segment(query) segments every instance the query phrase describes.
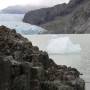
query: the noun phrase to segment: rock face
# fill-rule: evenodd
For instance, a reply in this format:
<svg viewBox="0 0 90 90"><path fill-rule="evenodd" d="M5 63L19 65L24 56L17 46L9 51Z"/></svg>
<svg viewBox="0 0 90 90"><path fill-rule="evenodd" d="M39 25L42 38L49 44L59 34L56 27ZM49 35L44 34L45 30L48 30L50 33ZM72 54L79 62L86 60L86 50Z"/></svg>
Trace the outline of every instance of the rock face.
<svg viewBox="0 0 90 90"><path fill-rule="evenodd" d="M33 11L26 13L26 15L24 17L23 21L29 23L39 25L44 28L48 30L47 34L48 33L64 33L62 34L70 33L68 34L75 33L90 33L90 0L69 0L71 1L67 4L62 4L54 6L55 7L41 9Z"/></svg>
<svg viewBox="0 0 90 90"><path fill-rule="evenodd" d="M64 5L58 5L54 7L50 8L46 8L40 9L33 11L27 12L25 16L24 17L23 21L31 24L39 25L47 22L52 20L56 17L59 12L61 12L65 7L66 9L66 4L62 4ZM60 11L57 11L57 8L60 8L62 8L58 10ZM52 13L52 11L53 11L53 12Z"/></svg>
<svg viewBox="0 0 90 90"><path fill-rule="evenodd" d="M72 12L74 9L82 0L74 0L70 1L70 3L68 5L64 3L64 4L57 5L53 7L49 8L38 9L38 10L27 12L23 20L24 21L31 24L35 24L38 25L43 24L49 21L51 21L55 19L55 17L60 16L66 15Z"/></svg>
<svg viewBox="0 0 90 90"><path fill-rule="evenodd" d="M65 66L66 65L56 65L54 61L51 59L49 57L47 53L47 52L40 51L38 47L37 46L33 46L31 42L30 42L25 38L23 37L14 30L10 30L10 29L4 26L0 26L0 90L85 90L85 84L84 80L80 78L80 73L77 69Z"/></svg>

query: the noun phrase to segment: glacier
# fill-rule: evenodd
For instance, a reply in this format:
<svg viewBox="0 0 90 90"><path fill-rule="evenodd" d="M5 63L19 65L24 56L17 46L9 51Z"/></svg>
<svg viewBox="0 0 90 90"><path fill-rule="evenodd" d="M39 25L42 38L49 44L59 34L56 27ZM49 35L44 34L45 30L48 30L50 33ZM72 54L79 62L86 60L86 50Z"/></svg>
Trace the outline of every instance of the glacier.
<svg viewBox="0 0 90 90"><path fill-rule="evenodd" d="M29 24L27 23L22 22L22 20L24 16L24 14L0 14L0 27L2 25L7 26L7 27L12 29L16 29L17 32L23 35L28 35L37 34L41 34L45 32L46 32L46 30L38 26Z"/></svg>
<svg viewBox="0 0 90 90"><path fill-rule="evenodd" d="M81 51L81 49L80 44L74 44L69 37L60 37L53 39L49 40L49 41L46 47L46 51L51 54L51 53L54 54L70 54L75 53L73 54L78 53L82 52Z"/></svg>

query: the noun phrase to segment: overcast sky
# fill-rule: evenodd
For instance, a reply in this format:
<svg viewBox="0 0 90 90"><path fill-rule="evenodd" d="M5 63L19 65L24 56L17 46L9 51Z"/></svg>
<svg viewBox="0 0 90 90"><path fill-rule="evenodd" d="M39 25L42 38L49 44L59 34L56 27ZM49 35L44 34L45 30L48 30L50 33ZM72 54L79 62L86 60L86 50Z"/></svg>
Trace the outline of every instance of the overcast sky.
<svg viewBox="0 0 90 90"><path fill-rule="evenodd" d="M58 4L66 2L67 3L70 1L68 0L0 0L0 9L2 9L8 6L19 5L28 5L26 4L34 5L38 5L36 6L41 5L49 6Z"/></svg>

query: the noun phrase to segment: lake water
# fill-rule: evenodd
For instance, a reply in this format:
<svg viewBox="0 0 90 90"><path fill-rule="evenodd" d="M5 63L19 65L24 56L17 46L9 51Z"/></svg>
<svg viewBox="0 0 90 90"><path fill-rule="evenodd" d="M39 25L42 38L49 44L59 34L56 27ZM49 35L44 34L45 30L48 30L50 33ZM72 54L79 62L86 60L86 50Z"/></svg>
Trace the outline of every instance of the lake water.
<svg viewBox="0 0 90 90"><path fill-rule="evenodd" d="M71 34L67 35L63 35L59 34L61 35L29 35L24 37L27 37L31 42L32 40L33 45L35 45L39 46L40 49L45 50L46 47L50 39L58 37L70 37L70 38L73 43L77 43L80 44L81 48L82 49L80 53L76 54L51 54L49 53L50 58L54 59L54 61L58 64L60 64L74 67L78 69L82 74L83 72L83 76L80 77L83 78L85 80L86 84L86 90L90 90L90 35L88 34L82 34L78 35L80 34L70 35Z"/></svg>

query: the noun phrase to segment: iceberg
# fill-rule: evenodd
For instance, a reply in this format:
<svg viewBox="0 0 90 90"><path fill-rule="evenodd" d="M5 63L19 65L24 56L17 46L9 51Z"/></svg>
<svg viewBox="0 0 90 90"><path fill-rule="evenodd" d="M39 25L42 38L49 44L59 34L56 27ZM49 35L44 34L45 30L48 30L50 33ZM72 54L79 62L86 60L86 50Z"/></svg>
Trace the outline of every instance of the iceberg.
<svg viewBox="0 0 90 90"><path fill-rule="evenodd" d="M45 32L46 32L46 30L38 26L29 24L27 23L22 22L23 16L25 15L21 14L0 14L0 25L2 25L6 26L11 29L16 29L17 32L23 35L28 35L37 34L41 34Z"/></svg>
<svg viewBox="0 0 90 90"><path fill-rule="evenodd" d="M50 40L46 48L46 51L51 54L67 54L76 53L80 53L81 49L80 44L76 44L72 43L72 42L69 37L57 37L59 38L52 39Z"/></svg>

